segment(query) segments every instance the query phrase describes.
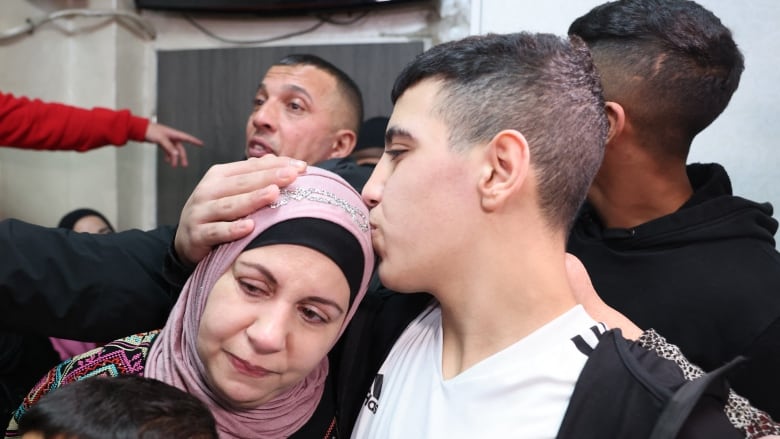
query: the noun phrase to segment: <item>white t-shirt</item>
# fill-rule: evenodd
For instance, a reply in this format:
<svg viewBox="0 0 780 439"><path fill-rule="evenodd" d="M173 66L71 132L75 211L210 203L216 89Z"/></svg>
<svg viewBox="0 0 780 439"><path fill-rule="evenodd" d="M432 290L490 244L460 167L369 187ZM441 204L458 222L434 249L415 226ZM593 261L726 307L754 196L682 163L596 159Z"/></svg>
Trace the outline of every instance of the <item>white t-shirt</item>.
<svg viewBox="0 0 780 439"><path fill-rule="evenodd" d="M554 438L563 419L573 388L587 358L571 339L579 334L589 346L595 347L598 340L593 328L601 334L606 328L596 322L578 305L512 345L478 363L453 378L444 380L441 371L442 333L440 308L432 305L409 325L393 347L369 390L352 435L355 439L410 438Z"/></svg>

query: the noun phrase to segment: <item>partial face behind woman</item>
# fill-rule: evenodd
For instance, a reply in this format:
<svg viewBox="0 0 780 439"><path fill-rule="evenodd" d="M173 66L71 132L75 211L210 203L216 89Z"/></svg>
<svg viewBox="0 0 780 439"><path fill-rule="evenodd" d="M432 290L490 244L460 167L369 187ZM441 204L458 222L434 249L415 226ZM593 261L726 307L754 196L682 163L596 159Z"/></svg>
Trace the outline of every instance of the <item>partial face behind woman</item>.
<svg viewBox="0 0 780 439"><path fill-rule="evenodd" d="M82 218L76 222L73 228L75 232L83 233L104 234L114 233L111 226L98 216L90 215Z"/></svg>
<svg viewBox="0 0 780 439"><path fill-rule="evenodd" d="M105 216L95 210L83 208L74 210L63 216L58 224L58 228L64 228L72 230L79 233L105 234L114 233L114 229Z"/></svg>
<svg viewBox="0 0 780 439"><path fill-rule="evenodd" d="M320 363L336 340L349 308L350 290L346 277L336 263L320 252L300 245L279 244L245 250L219 279L209 295L201 321L198 336L198 352L204 364L207 376L215 390L236 407L256 407L274 398L282 391L301 381Z"/></svg>

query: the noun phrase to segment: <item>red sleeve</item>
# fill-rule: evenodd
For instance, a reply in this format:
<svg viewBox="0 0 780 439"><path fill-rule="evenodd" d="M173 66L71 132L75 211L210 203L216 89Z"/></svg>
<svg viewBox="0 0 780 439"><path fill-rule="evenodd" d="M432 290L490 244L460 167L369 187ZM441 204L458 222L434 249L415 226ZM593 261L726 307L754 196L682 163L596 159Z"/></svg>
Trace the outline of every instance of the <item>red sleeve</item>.
<svg viewBox="0 0 780 439"><path fill-rule="evenodd" d="M31 100L24 97L18 97L0 92L0 145L39 150L68 150L85 151L110 144L120 146L131 140L144 141L148 119L133 116L129 110L113 110L102 108L87 109L56 103L47 103L37 99Z"/></svg>

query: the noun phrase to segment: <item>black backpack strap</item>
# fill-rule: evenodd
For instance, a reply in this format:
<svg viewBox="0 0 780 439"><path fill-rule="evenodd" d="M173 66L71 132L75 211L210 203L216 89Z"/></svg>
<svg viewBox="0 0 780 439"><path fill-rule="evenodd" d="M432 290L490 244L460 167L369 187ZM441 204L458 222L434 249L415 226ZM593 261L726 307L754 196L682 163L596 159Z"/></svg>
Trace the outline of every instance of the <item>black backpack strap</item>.
<svg viewBox="0 0 780 439"><path fill-rule="evenodd" d="M745 357L737 357L725 365L694 380L688 382L679 388L667 403L657 421L649 439L673 439L677 437L696 406L699 404L705 394L716 395L725 402L728 394L728 386L726 382L726 374L732 370L737 365L745 361Z"/></svg>
<svg viewBox="0 0 780 439"><path fill-rule="evenodd" d="M595 346L588 343L582 336L578 334L570 339L575 345L576 348L585 355L588 356L595 350ZM591 326L590 331L596 336L597 342L600 341L606 330L605 326L602 324Z"/></svg>
<svg viewBox="0 0 780 439"><path fill-rule="evenodd" d="M657 414L661 409L663 401L672 395L671 391L666 391L665 386L657 387L652 375L638 377L646 373L639 359L634 358L627 341L623 338L619 329L612 329L601 335L599 342L589 355L575 386L566 412L556 437L560 439L590 439L644 437L652 430ZM680 384L685 380L681 375L676 379ZM623 415L631 412L631 416Z"/></svg>
<svg viewBox="0 0 780 439"><path fill-rule="evenodd" d="M649 438L657 439L664 438L729 439L739 437L740 432L731 425L723 410L723 402L716 387L724 384L723 375L731 366L725 367L707 381L694 384L686 380L679 366L634 342L625 340L616 328L606 332L590 355L577 381L557 436L558 439ZM670 403L675 397L680 400L670 408Z"/></svg>

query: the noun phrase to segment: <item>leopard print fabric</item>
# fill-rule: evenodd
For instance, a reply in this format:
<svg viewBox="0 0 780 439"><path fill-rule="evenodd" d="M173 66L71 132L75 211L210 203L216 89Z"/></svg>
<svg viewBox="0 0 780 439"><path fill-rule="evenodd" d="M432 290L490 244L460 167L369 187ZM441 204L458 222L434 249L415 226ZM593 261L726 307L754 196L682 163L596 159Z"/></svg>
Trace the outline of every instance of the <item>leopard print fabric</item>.
<svg viewBox="0 0 780 439"><path fill-rule="evenodd" d="M724 410L731 424L745 433L747 439L756 439L771 435L780 435L780 424L774 422L768 414L750 405L749 401L730 390L728 399ZM677 346L667 342L666 339L650 328L642 334L637 341L640 346L655 352L661 357L675 362L682 371L687 380L693 380L703 375L705 371L688 361Z"/></svg>

